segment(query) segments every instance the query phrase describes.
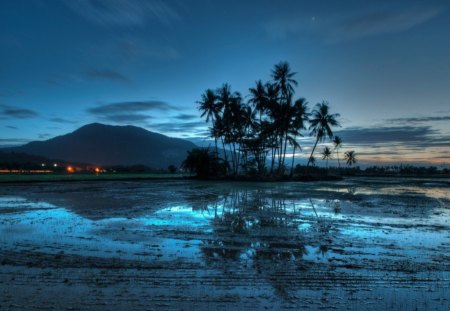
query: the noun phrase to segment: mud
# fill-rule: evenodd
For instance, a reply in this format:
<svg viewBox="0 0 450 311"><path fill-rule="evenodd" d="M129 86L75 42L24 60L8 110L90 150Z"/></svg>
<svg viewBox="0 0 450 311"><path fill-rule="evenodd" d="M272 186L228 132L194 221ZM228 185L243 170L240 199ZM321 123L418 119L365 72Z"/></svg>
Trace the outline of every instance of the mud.
<svg viewBox="0 0 450 311"><path fill-rule="evenodd" d="M0 310L228 310L239 309L260 310L271 309L318 310L450 310L450 181L426 179L355 178L337 182L305 183L224 183L185 181L135 181L20 184L6 184L0 186Z"/></svg>

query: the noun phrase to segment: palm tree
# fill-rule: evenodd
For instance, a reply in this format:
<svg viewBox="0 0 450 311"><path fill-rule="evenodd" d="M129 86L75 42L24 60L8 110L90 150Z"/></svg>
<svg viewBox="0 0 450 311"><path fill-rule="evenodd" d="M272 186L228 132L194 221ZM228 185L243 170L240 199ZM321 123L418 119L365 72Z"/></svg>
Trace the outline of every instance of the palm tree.
<svg viewBox="0 0 450 311"><path fill-rule="evenodd" d="M316 104L316 108L312 112L312 118L309 120L310 124L311 135L316 137L316 141L311 153L310 159L312 158L313 155L318 142L325 140L326 137L333 138L332 126L340 126L340 125L336 118L340 116L339 114L329 114L329 106L328 102L324 101L321 103ZM307 167L310 163L310 160L308 160Z"/></svg>
<svg viewBox="0 0 450 311"><path fill-rule="evenodd" d="M322 155L322 159L325 160L326 160L326 166L328 169L328 160L332 157L332 153L329 147L326 146L323 150Z"/></svg>
<svg viewBox="0 0 450 311"><path fill-rule="evenodd" d="M301 152L301 147L299 143L296 141L295 137L289 136L288 135L288 139L291 146L293 146L293 151L291 165L290 176L294 175L293 174L294 168L294 161L296 148L299 148Z"/></svg>
<svg viewBox="0 0 450 311"><path fill-rule="evenodd" d="M309 115L308 110L308 104L304 98L299 98L301 99L296 100L293 106L289 117L291 118L290 126L289 131L290 136L289 143L293 146L293 150L291 168L291 177L293 173L294 160L296 148L302 149L296 140L296 137L300 135L300 131L305 129L305 125L308 120Z"/></svg>
<svg viewBox="0 0 450 311"><path fill-rule="evenodd" d="M342 141L340 137L338 136L334 136L333 142L334 146L335 151L336 150L338 163L339 169L340 167L339 150L342 146Z"/></svg>
<svg viewBox="0 0 450 311"><path fill-rule="evenodd" d="M279 150L278 155L279 157L278 164L281 174L281 171L284 166L284 162L287 148L289 125L289 116L291 109L292 96L294 93L294 86L298 85L297 81L293 79L296 73L291 71L289 63L285 62L280 62L273 67L272 76L276 88L280 94L278 101L277 117L274 120L277 125L279 144Z"/></svg>
<svg viewBox="0 0 450 311"><path fill-rule="evenodd" d="M279 89L284 100L285 100L289 97L295 92L293 87L298 85L298 82L295 80L293 78L296 73L291 71L290 66L288 62L280 62L274 66L274 68L272 71L272 77L276 85Z"/></svg>
<svg viewBox="0 0 450 311"><path fill-rule="evenodd" d="M265 109L267 109L267 103L268 99L266 94L266 90L264 85L261 80L260 80L256 82L256 86L254 88L250 88L249 90L251 97L249 101L250 103L254 105L255 111L259 112L259 122L261 123L262 119L262 115Z"/></svg>
<svg viewBox="0 0 450 311"><path fill-rule="evenodd" d="M355 164L357 160L356 159L355 151L351 150L353 151L349 151L345 152L345 154L344 158L346 161L347 165L352 166L350 165Z"/></svg>
<svg viewBox="0 0 450 311"><path fill-rule="evenodd" d="M316 158L312 155L311 155L308 161L309 164L310 162L312 166L315 166L316 160Z"/></svg>
<svg viewBox="0 0 450 311"><path fill-rule="evenodd" d="M217 104L217 97L212 89L208 89L201 95L201 100L197 102L199 104L198 109L202 112L201 117L204 117L206 114L206 123L207 121L208 123L211 118L212 128L214 128L214 123L220 110L219 106ZM218 155L217 140L217 136L213 135L215 142L215 147L216 155Z"/></svg>

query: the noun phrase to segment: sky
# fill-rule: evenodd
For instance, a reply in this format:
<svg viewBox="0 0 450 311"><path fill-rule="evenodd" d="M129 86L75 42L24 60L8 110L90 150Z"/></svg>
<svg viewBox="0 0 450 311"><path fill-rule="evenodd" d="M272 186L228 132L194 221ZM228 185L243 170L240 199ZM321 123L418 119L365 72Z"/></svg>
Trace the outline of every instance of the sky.
<svg viewBox="0 0 450 311"><path fill-rule="evenodd" d="M450 160L450 1L382 1L316 1L286 0L282 1L210 0L0 0L0 145L7 146L47 139L73 131L83 125L94 122L117 125L135 125L170 136L190 139L199 144L209 144L206 134L207 125L198 112L196 103L205 89L218 87L227 82L245 97L256 80L270 81L273 65L286 60L296 74L296 98L305 97L311 107L323 100L330 102L331 112L339 113L342 126L334 132L343 138L343 151L355 150L360 163L383 165L387 163L407 163L448 166ZM304 158L311 148L313 141L305 130L302 140Z"/></svg>

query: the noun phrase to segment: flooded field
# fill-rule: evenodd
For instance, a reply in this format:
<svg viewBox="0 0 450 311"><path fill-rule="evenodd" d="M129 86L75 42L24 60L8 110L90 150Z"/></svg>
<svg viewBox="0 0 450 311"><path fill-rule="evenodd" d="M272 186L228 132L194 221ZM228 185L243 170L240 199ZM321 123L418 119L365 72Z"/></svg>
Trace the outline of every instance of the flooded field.
<svg viewBox="0 0 450 311"><path fill-rule="evenodd" d="M6 184L0 186L0 310L234 310L238 309L347 310L450 310L450 180L355 178L337 182L303 183L226 183L183 181L136 181Z"/></svg>

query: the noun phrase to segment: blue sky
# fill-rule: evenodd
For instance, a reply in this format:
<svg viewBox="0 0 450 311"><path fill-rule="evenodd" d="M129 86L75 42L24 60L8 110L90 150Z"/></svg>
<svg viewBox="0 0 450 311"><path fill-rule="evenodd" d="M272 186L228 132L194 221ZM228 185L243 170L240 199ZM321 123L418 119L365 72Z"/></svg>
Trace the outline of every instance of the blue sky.
<svg viewBox="0 0 450 311"><path fill-rule="evenodd" d="M338 130L344 141L344 150L355 149L361 160L373 163L404 162L450 164L450 41L447 36L450 25L450 1L286 1L128 0L32 0L26 1L0 0L0 146L46 139L72 131L86 123L131 124L172 136L192 139L204 143L205 124L196 109L196 102L205 88L215 88L226 82L245 96L256 80L269 80L272 66L280 61L288 61L297 75L296 97L305 97L311 106L322 100L330 101L332 111L341 113L342 128ZM310 148L311 140L306 138L302 142L305 152Z"/></svg>

